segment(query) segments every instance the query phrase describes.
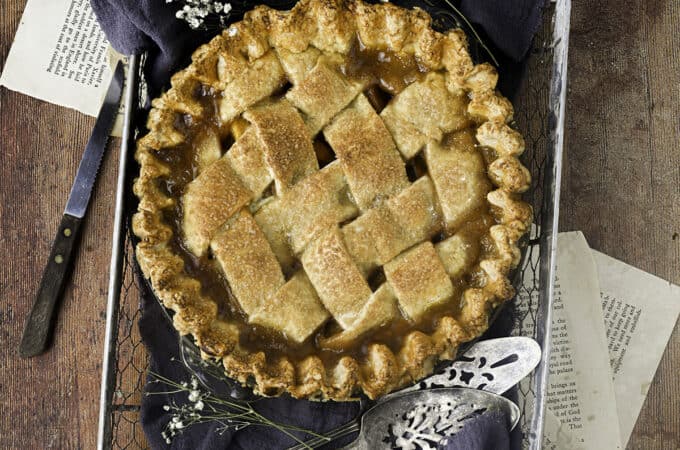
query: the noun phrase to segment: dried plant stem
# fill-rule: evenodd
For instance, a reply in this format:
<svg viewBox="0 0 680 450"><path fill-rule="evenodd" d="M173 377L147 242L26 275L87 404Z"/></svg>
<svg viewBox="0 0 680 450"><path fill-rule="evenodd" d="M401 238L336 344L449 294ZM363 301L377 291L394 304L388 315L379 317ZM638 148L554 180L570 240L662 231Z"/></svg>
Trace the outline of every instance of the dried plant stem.
<svg viewBox="0 0 680 450"><path fill-rule="evenodd" d="M166 429L169 435L164 434L164 438L169 439L191 425L213 421L222 425L221 431L242 429L248 426L262 426L276 429L288 436L305 448L311 448L293 433L298 432L313 437L317 441L328 442L330 438L316 432L297 426L279 423L271 420L256 411L249 402L233 401L215 396L209 391L199 391L196 379L192 377L191 386L187 383L179 383L156 373L151 373L156 382L161 382L169 386L171 390L147 393L147 395L165 395L185 392L190 395L189 399L197 402L193 409L190 405L178 405L174 403L163 408L174 413ZM201 407L195 408L200 403ZM207 410L204 414L203 409Z"/></svg>

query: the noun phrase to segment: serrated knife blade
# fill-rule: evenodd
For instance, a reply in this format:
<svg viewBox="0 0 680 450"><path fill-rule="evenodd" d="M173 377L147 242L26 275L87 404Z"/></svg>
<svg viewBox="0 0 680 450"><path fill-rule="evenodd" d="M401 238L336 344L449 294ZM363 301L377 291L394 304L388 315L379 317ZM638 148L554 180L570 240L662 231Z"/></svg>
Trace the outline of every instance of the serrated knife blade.
<svg viewBox="0 0 680 450"><path fill-rule="evenodd" d="M91 135L88 141L73 184L69 196L64 213L79 218L83 218L87 209L98 171L108 139L116 117L123 88L124 78L123 63L119 62L116 67L104 101L100 109L98 117Z"/></svg>
<svg viewBox="0 0 680 450"><path fill-rule="evenodd" d="M118 62L91 135L88 141L75 178L42 278L38 292L27 320L19 350L21 357L31 357L43 353L47 348L54 323L57 301L62 292L65 279L70 268L75 247L78 241L80 225L86 212L109 135L116 117L124 83L123 62Z"/></svg>

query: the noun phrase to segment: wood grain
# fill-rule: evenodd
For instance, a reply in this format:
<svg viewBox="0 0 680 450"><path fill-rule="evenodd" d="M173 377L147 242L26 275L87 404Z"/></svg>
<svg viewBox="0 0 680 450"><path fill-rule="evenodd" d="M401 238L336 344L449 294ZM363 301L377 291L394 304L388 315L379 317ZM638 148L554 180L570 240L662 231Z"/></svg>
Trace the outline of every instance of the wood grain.
<svg viewBox="0 0 680 450"><path fill-rule="evenodd" d="M79 251L70 283L66 288L52 351L40 357L24 360L18 357L17 350L25 320L37 289L41 274L81 156L94 122L92 118L3 89L0 93L0 139L2 143L0 173L0 250L3 263L0 272L0 442L0 448L24 448L95 449L108 270L118 145L114 141L107 151L87 218L83 225ZM4 63L24 6L24 1L3 1L0 7L0 57Z"/></svg>
<svg viewBox="0 0 680 450"><path fill-rule="evenodd" d="M3 263L0 273L0 448L95 448L113 202L117 161L117 141L109 146L84 228L75 269L64 298L53 350L40 358L21 360L16 349L76 168L94 122L92 118L0 88L0 230L0 253ZM573 6L569 74L567 139L562 196L561 229L583 230L592 247L676 283L680 283L680 151L680 48L677 37L680 30L680 2L669 0L631 0L623 5L613 0L575 2ZM633 449L680 449L680 382L675 372L680 365L680 331L677 327L662 360L628 448ZM4 0L0 7L0 63L4 64L26 0Z"/></svg>
<svg viewBox="0 0 680 450"><path fill-rule="evenodd" d="M680 152L680 48L678 38L680 27L680 2L664 0L637 0L623 3L607 1L574 2L571 30L566 144L560 225L562 230L582 230L592 247L676 284L680 284ZM632 449L680 449L680 382L677 373L680 362L680 328L678 324L667 348L628 446Z"/></svg>

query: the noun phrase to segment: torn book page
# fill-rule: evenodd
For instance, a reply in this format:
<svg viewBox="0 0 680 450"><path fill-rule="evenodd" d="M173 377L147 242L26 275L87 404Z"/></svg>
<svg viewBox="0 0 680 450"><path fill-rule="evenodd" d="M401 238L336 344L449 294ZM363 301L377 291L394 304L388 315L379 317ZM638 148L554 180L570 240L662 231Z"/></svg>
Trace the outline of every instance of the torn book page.
<svg viewBox="0 0 680 450"><path fill-rule="evenodd" d="M546 403L548 409L559 421L551 426L546 425L545 433L546 449L569 436L569 448L595 448L599 450L621 449L618 421L612 419L617 413L602 313L596 267L589 247L581 232L558 234L557 271L552 330L552 344L549 383ZM538 292L526 289L521 289L517 305L520 314L535 314ZM534 286L533 271L526 271L526 286ZM528 378L520 387L520 392L531 392ZM535 250L531 255L534 267L539 254ZM553 435L557 430L563 430L563 437ZM521 330L525 335L533 330ZM532 321L525 321L529 327Z"/></svg>
<svg viewBox="0 0 680 450"><path fill-rule="evenodd" d="M664 280L596 251L592 251L599 274L602 306L607 333L609 354L611 362L622 443L627 443L629 439L653 378L680 312L680 288Z"/></svg>
<svg viewBox="0 0 680 450"><path fill-rule="evenodd" d="M97 116L112 75L109 63L109 44L95 17L88 0L54 0L48 1L28 0L2 73L0 77L0 84L12 90L55 104L75 109L90 116ZM112 134L120 135L120 119L119 124Z"/></svg>
<svg viewBox="0 0 680 450"><path fill-rule="evenodd" d="M550 409L546 409L544 423L543 449L548 450L587 450L583 443L577 443L577 438L570 432L566 424L562 424L552 412Z"/></svg>

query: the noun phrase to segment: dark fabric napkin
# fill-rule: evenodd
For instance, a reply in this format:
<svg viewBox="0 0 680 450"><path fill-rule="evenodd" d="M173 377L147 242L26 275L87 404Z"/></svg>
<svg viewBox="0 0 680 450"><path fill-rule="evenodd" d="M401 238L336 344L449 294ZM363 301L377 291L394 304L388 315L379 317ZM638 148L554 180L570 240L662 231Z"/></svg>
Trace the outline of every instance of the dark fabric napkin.
<svg viewBox="0 0 680 450"><path fill-rule="evenodd" d="M148 53L145 74L151 98L156 96L167 86L171 74L188 63L191 51L211 38L217 31L192 31L185 22L176 19L177 2L169 3L165 0L91 0L92 7L105 33L116 50L124 54ZM458 0L453 2L475 26L500 62L501 82L499 87L506 96L512 98L524 70L523 59L540 24L545 0ZM162 407L173 401L179 404L187 403L187 393L145 396L142 401L141 418L143 429L152 448L195 449L280 449L295 444L293 440L277 431L263 427L248 427L237 432L217 432L218 425L211 423L195 425L175 437L169 446L161 435L171 417ZM142 288L141 300L142 314L139 325L142 339L150 354L150 371L179 382L187 380L190 374L174 358L178 356L178 337L148 286L138 273L139 284ZM321 403L282 398L257 400L254 409L272 420L322 432L336 428L354 418L359 412L359 403ZM485 415L469 425L442 446L448 450L495 449L518 448L519 435L509 436L501 417ZM264 3L276 7L289 8L293 2L286 0L251 1L233 0L232 20L237 20L254 5ZM429 10L428 2L411 0L393 1L402 6L417 5ZM147 392L167 391L167 386L157 383L147 385ZM496 322L494 335L504 335L509 328L501 322ZM329 449L348 443L351 438L333 443ZM447 7L443 2L439 2L439 9Z"/></svg>

